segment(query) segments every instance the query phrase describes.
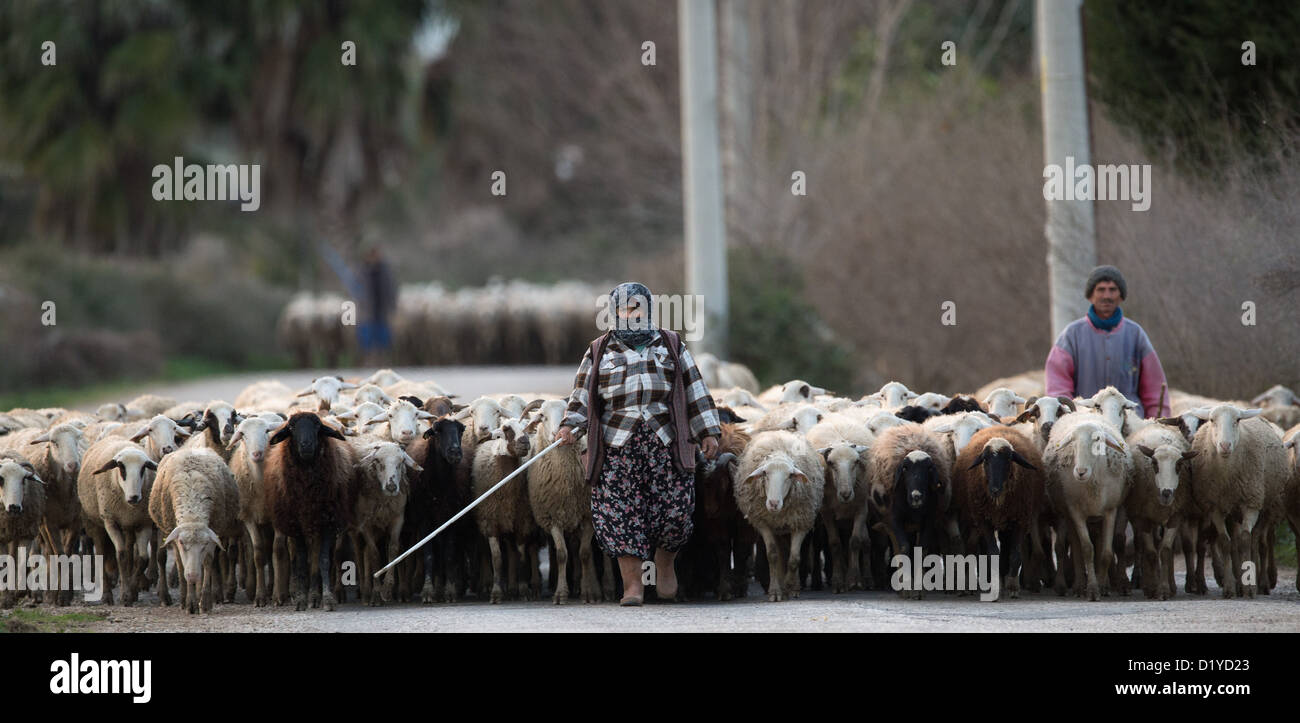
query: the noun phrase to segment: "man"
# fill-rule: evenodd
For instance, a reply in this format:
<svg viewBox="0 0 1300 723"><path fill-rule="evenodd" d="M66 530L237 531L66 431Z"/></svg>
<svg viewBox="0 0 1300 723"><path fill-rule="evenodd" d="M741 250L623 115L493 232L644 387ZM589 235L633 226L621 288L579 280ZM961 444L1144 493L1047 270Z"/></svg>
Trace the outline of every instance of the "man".
<svg viewBox="0 0 1300 723"><path fill-rule="evenodd" d="M1172 414L1162 386L1167 382L1159 359L1145 332L1137 323L1125 318L1118 303L1126 298L1127 285L1120 271L1113 266L1103 265L1093 269L1086 286L1085 296L1091 303L1087 316L1074 321L1061 332L1047 358L1045 369L1045 383L1047 396L1090 397L1103 388L1113 385L1128 399L1139 404L1139 411L1145 419Z"/></svg>
<svg viewBox="0 0 1300 723"><path fill-rule="evenodd" d="M588 441L586 472L590 486L594 535L601 549L618 560L624 591L621 606L640 606L643 600L642 561L653 558L658 599L671 602L679 592L674 567L676 554L693 532L695 441L706 458L716 457L721 430L718 414L693 357L674 331L656 328L651 317L651 292L642 284L631 282L618 285L609 295L617 316L613 329L592 341L581 361L563 423L554 436L569 445L584 433Z"/></svg>
<svg viewBox="0 0 1300 723"><path fill-rule="evenodd" d="M373 244L366 249L362 277L364 295L362 299L364 318L358 329L364 366L380 366L388 363L387 354L391 346L391 333L389 325L389 318L396 308L396 289L392 273L378 246Z"/></svg>

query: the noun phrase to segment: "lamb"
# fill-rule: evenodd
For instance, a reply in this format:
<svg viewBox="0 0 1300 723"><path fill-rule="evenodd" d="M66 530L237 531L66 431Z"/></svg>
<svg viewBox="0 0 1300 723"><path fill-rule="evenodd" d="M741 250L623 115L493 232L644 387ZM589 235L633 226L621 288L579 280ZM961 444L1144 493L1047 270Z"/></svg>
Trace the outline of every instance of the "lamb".
<svg viewBox="0 0 1300 723"><path fill-rule="evenodd" d="M106 438L90 446L84 455L78 477L77 491L85 528L100 554L108 554L111 539L121 582L121 604L130 606L137 600L139 567L144 560L153 530L153 522L148 513L148 500L158 465L139 444L119 438ZM111 587L105 585L105 602L111 605L113 601Z"/></svg>
<svg viewBox="0 0 1300 723"><path fill-rule="evenodd" d="M884 409L897 409L907 404L909 400L917 399L920 395L911 391L902 383L891 381L882 386L880 390L869 396L874 399L880 400Z"/></svg>
<svg viewBox="0 0 1300 723"><path fill-rule="evenodd" d="M1022 541L1028 533L1036 560L1045 557L1038 528L1040 513L1045 504L1045 480L1043 462L1034 444L1023 434L1009 426L995 426L978 431L956 458L953 484L957 507L971 535L982 536L988 553L999 553L1003 581L998 594L1018 598L1022 563Z"/></svg>
<svg viewBox="0 0 1300 723"><path fill-rule="evenodd" d="M382 588L375 585L373 575L382 565L379 551L381 543L387 542L385 560L394 559L401 551L401 535L409 489L409 469L417 474L424 470L400 445L390 441L367 440L354 448L357 459L358 488L353 526L351 532L354 550L361 563L360 588L361 599L373 607L393 599L396 572L390 569L385 575Z"/></svg>
<svg viewBox="0 0 1300 723"><path fill-rule="evenodd" d="M735 490L736 507L762 537L771 572L767 594L769 601L776 602L798 596L800 552L803 540L813 529L824 497L824 475L820 459L802 435L784 431L766 431L754 435L738 463Z"/></svg>
<svg viewBox="0 0 1300 723"><path fill-rule="evenodd" d="M18 559L18 548L30 544L41 532L41 522L45 512L45 495L44 484L31 463L19 453L11 451L0 452L0 531L0 549L8 555L11 562ZM0 594L0 608L8 609L14 606L15 592L9 585Z"/></svg>
<svg viewBox="0 0 1300 723"><path fill-rule="evenodd" d="M249 417L240 422L228 445L232 452L229 465L239 491L239 519L244 523L250 554L245 554L246 575L245 588L256 607L266 606L270 595L270 585L266 575L266 566L271 560L269 556L274 531L267 503L264 479L264 466L272 430L278 428L279 424L272 425L263 417Z"/></svg>
<svg viewBox="0 0 1300 723"><path fill-rule="evenodd" d="M162 457L173 452L181 446L180 440L189 437L190 433L179 426L173 419L160 415L156 415L146 424L135 431L129 438L130 442L140 443L154 462L160 461Z"/></svg>
<svg viewBox="0 0 1300 723"><path fill-rule="evenodd" d="M823 412L813 405L805 403L784 403L776 406L750 425L751 432L757 432L779 430L794 431L804 435L825 416Z"/></svg>
<svg viewBox="0 0 1300 723"><path fill-rule="evenodd" d="M1139 408L1138 404L1128 399L1113 386L1108 386L1100 390L1089 399L1081 399L1077 401L1077 406L1093 409L1098 413L1115 429L1126 437L1136 431L1136 425L1132 423L1125 411Z"/></svg>
<svg viewBox="0 0 1300 723"><path fill-rule="evenodd" d="M217 551L226 549L237 540L241 532L239 513L239 491L231 471L222 458L209 448L186 448L168 456L159 464L148 506L150 517L164 538L158 553L161 559L169 545L175 545L177 567L182 580L181 603L190 614L211 612L217 580L215 561ZM158 597L167 604L166 575L158 575Z"/></svg>
<svg viewBox="0 0 1300 723"><path fill-rule="evenodd" d="M599 594L592 545L594 529L591 517L590 490L587 485L584 464L575 445L560 445L528 467L526 488L528 504L538 527L551 537L554 548L553 564L557 568L553 600L556 605L566 603L569 595L568 565L569 539L577 538L581 571L580 589L584 603L599 602ZM565 415L567 404L564 400L548 400L539 405L537 417L525 427L525 431L533 433L532 450L535 454L551 443Z"/></svg>
<svg viewBox="0 0 1300 723"><path fill-rule="evenodd" d="M511 588L517 583L519 596L528 600L530 593L527 584L516 576L518 565L525 558L525 539L533 524L527 498L526 479L517 478L474 508L473 515L480 533L487 539L491 557L493 580L489 602L497 604L502 601L507 580L502 558L501 537L512 537L518 554L509 558ZM527 459L530 453L530 440L520 420L506 418L491 436L477 447L473 458L471 478L473 498L478 498L516 469Z"/></svg>
<svg viewBox="0 0 1300 723"><path fill-rule="evenodd" d="M1256 570L1261 570L1256 548L1257 522L1270 523L1278 515L1283 484L1288 474L1287 458L1280 437L1265 419L1256 419L1262 411L1258 409L1242 410L1230 405L1219 405L1207 411L1196 409L1196 414L1203 422L1192 441L1192 450L1198 453L1192 464L1192 496L1212 524L1218 536L1212 548L1216 563L1224 565L1231 545L1231 567L1225 567L1225 579L1221 581L1225 598L1235 597L1239 593L1238 579L1245 561L1251 562ZM1241 584L1240 591L1246 598L1254 597L1257 585Z"/></svg>
<svg viewBox="0 0 1300 723"><path fill-rule="evenodd" d="M348 527L356 494L355 455L341 432L325 424L313 412L299 412L292 415L269 439L270 449L263 470L267 506L275 533L274 555L292 564L298 584L294 593L295 609L306 610L310 588L311 605L333 611L337 603L331 588L332 555L336 536ZM283 604L288 581L279 572L274 584L273 603ZM321 582L318 604L317 589L309 587L309 581L318 575ZM292 549L285 548L291 539L294 543Z"/></svg>
<svg viewBox="0 0 1300 723"><path fill-rule="evenodd" d="M313 379L309 387L297 393L296 396L300 398L314 395L319 399L318 412L328 412L334 404L339 403L340 391L357 388L356 384L346 382L339 376L323 376Z"/></svg>
<svg viewBox="0 0 1300 723"><path fill-rule="evenodd" d="M379 431L380 435L405 447L414 441L420 432L419 425L420 420L435 419L434 415L419 408L410 401L401 399L392 403L384 412L370 418L369 423L386 423Z"/></svg>
<svg viewBox="0 0 1300 723"><path fill-rule="evenodd" d="M817 395L827 394L827 389L814 386L801 380L795 379L767 389L758 396L758 400L770 406L779 404L795 402L812 402Z"/></svg>
<svg viewBox="0 0 1300 723"><path fill-rule="evenodd" d="M1133 526L1135 539L1139 550L1140 567L1144 598L1165 600L1174 593L1173 570L1173 549L1190 496L1190 460L1198 455L1178 431L1164 425L1150 425L1133 432L1126 441L1133 453L1133 485L1125 504L1128 519ZM1155 533L1161 527L1164 531L1159 550L1155 546ZM1190 556L1195 547L1194 543L1184 550Z"/></svg>
<svg viewBox="0 0 1300 723"><path fill-rule="evenodd" d="M867 524L869 511L866 463L873 439L869 431L849 417L830 415L811 429L805 436L825 461L825 488L821 516L827 535L827 543L832 561L831 586L834 593L863 588L871 577L870 562L870 541ZM849 549L846 556L843 546L841 526L848 522ZM867 561L863 572L863 558Z"/></svg>
<svg viewBox="0 0 1300 723"><path fill-rule="evenodd" d="M1052 428L1061 415L1077 411L1077 407L1071 398L1063 396L1056 397L1043 396L1039 397L1031 397L1027 400L1025 410L1014 419L1015 425L1030 437L1041 455L1045 447ZM1025 430L1022 425L1030 428Z"/></svg>
<svg viewBox="0 0 1300 723"><path fill-rule="evenodd" d="M1064 561L1067 538L1073 543L1076 572L1075 590L1082 590L1083 576L1076 574L1081 563L1086 577L1086 591L1091 601L1098 601L1102 592L1109 593L1097 580L1108 581L1109 568L1114 559L1113 542L1117 515L1131 487L1131 457L1117 431L1098 414L1079 412L1066 415L1053 426L1043 458L1046 471L1046 490L1058 520L1057 539L1057 560ZM1101 545L1095 545L1089 532L1088 519L1096 517L1102 518ZM1054 583L1059 596L1065 593L1064 570L1059 570Z"/></svg>
<svg viewBox="0 0 1300 723"><path fill-rule="evenodd" d="M424 469L411 482L403 529L406 546L422 539L457 513L468 503L456 482L456 475L462 461L462 440L466 427L454 418L438 418L407 451ZM422 603L433 603L438 594L435 580L435 556L441 561L442 567L437 573L442 579L445 601L454 602L458 596L457 575L463 580L462 542L467 535L467 526L462 520L423 547L423 578ZM403 579L403 587L399 596L404 600L408 598L407 581Z"/></svg>
<svg viewBox="0 0 1300 723"><path fill-rule="evenodd" d="M228 448L236 426L242 421L234 406L224 401L215 400L208 403L201 412L201 419L194 425L193 432L183 446L187 448L207 448L219 455L224 462L229 462L232 450Z"/></svg>
<svg viewBox="0 0 1300 723"><path fill-rule="evenodd" d="M1020 410L1017 405L1025 404L1028 400L1007 387L1000 387L989 392L983 399L983 405L988 409L988 413L994 417L1001 418L1017 415Z"/></svg>

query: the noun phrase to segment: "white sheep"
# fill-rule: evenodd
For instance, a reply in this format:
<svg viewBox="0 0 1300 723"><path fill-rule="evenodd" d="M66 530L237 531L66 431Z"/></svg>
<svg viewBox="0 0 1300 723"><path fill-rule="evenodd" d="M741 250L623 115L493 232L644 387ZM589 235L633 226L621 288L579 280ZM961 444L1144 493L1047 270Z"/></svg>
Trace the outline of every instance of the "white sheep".
<svg viewBox="0 0 1300 723"><path fill-rule="evenodd" d="M982 403L988 410L989 414L999 418L1017 415L1020 410L1018 406L1026 403L1027 399L1021 396L1011 389L1005 387L1001 387L991 391L983 398Z"/></svg>
<svg viewBox="0 0 1300 723"><path fill-rule="evenodd" d="M1064 396L1055 397L1047 396L1031 397L1026 404L1025 410L1016 417L1013 425L1027 437L1031 439L1039 453L1043 452L1052 428L1061 416L1077 410L1077 406L1071 398Z"/></svg>
<svg viewBox="0 0 1300 723"><path fill-rule="evenodd" d="M1086 590L1090 600L1097 601L1103 592L1108 594L1109 569L1114 559L1113 544L1117 514L1131 487L1131 457L1117 430L1095 413L1078 412L1066 415L1053 426L1044 454L1048 497L1057 516L1057 560L1064 560L1066 539L1073 541L1076 575L1075 590L1083 590L1084 577L1078 574L1081 564L1086 577ZM1088 528L1088 519L1102 518L1101 544L1094 544ZM1065 594L1063 571L1058 570L1055 586L1058 594Z"/></svg>
<svg viewBox="0 0 1300 723"><path fill-rule="evenodd" d="M267 576L266 565L272 561L270 547L274 537L274 530L266 501L266 495L263 483L263 473L271 432L280 425L270 423L264 417L250 417L240 421L228 446L232 452L229 465L239 491L239 518L245 526L249 550L245 555L245 588L257 608L267 605L270 595L270 581Z"/></svg>
<svg viewBox="0 0 1300 723"><path fill-rule="evenodd" d="M46 547L55 555L68 554L81 526L81 509L77 493L77 480L83 454L89 445L82 430L71 424L58 424L44 431L34 429L20 430L0 440L0 447L10 447L24 455L33 465L37 476L44 481L44 516L42 522L42 539ZM52 596L61 606L71 603L72 587L64 584L58 579L59 567L54 565L51 569L51 583L59 592Z"/></svg>
<svg viewBox="0 0 1300 723"><path fill-rule="evenodd" d="M351 532L355 554L361 563L360 586L361 599L372 606L393 600L396 570L391 569L386 573L381 588L374 583L373 576L385 561L394 559L401 551L401 535L410 480L408 469L418 474L424 469L398 444L390 441L369 440L354 446L357 459L358 487L353 526ZM386 542L384 559L380 559L380 544Z"/></svg>
<svg viewBox="0 0 1300 723"><path fill-rule="evenodd" d="M356 389L357 385L343 380L340 376L324 376L313 379L309 387L298 392L295 396L300 397L316 396L319 401L318 411L325 412L329 411L333 405L339 402L342 390Z"/></svg>
<svg viewBox="0 0 1300 723"><path fill-rule="evenodd" d="M153 523L148 511L148 499L158 465L140 444L118 438L106 438L90 446L84 455L78 477L78 495L86 531L91 536L98 554L109 554L109 539L115 552L122 591L122 605L131 605L137 600L138 562L144 562L153 529ZM105 585L105 602L111 605L113 601L111 588Z"/></svg>
<svg viewBox="0 0 1300 723"><path fill-rule="evenodd" d="M831 414L806 433L807 442L821 455L825 465L825 487L821 517L827 533L827 543L832 560L832 593L863 588L870 577L870 541L867 526L869 512L867 471L866 462L873 439L871 433L853 418ZM841 527L846 521L849 525L847 554L843 547Z"/></svg>
<svg viewBox="0 0 1300 723"><path fill-rule="evenodd" d="M189 613L211 612L217 584L216 556L238 540L241 530L239 516L239 491L229 468L221 457L209 448L184 448L168 456L159 464L148 506L151 519L164 537L159 553L160 559L170 545L175 547L177 568L182 580L181 603ZM166 575L158 575L158 596L167 605Z"/></svg>
<svg viewBox="0 0 1300 723"><path fill-rule="evenodd" d="M912 405L921 407L937 414L951 401L952 397L932 392L927 392L921 394L910 402Z"/></svg>
<svg viewBox="0 0 1300 723"><path fill-rule="evenodd" d="M750 425L750 429L755 432L779 430L794 431L804 435L826 415L815 406L807 403L784 403L776 406Z"/></svg>
<svg viewBox="0 0 1300 723"><path fill-rule="evenodd" d="M1134 431L1126 440L1133 456L1133 485L1124 506L1138 545L1142 583L1145 598L1165 600L1174 593L1173 570L1173 550L1190 496L1190 460L1198 454L1189 450L1189 444L1176 429L1163 425L1150 425ZM1165 529L1158 551L1155 545L1155 533L1160 528Z"/></svg>
<svg viewBox="0 0 1300 723"><path fill-rule="evenodd" d="M1102 416L1112 427L1120 432L1122 436L1127 436L1133 432L1138 425L1131 424L1126 412L1140 408L1138 403L1128 399L1113 386L1107 386L1100 390L1090 398L1074 400L1078 407L1091 409Z"/></svg>
<svg viewBox="0 0 1300 723"><path fill-rule="evenodd" d="M1197 409L1197 416L1203 421L1192 442L1192 450L1199 454L1192 462L1192 491L1195 502L1205 514L1219 535L1212 549L1217 564L1223 565L1231 556L1231 567L1224 566L1225 575L1222 584L1224 597L1235 597L1239 592L1238 580L1245 562L1250 562L1258 575L1263 573L1257 553L1257 522L1271 523L1280 514L1281 496L1289 472L1287 459L1282 440L1266 420L1259 418L1261 409L1242 410L1231 405L1218 405L1207 412ZM1242 583L1239 591L1246 597L1254 597L1257 585L1253 583Z"/></svg>
<svg viewBox="0 0 1300 723"><path fill-rule="evenodd" d="M880 401L884 409L893 410L906 405L910 401L919 397L920 395L908 389L903 383L891 381L882 386L880 390L869 396Z"/></svg>
<svg viewBox="0 0 1300 723"><path fill-rule="evenodd" d="M762 537L770 569L768 600L774 602L798 596L800 551L803 540L812 530L823 502L824 490L824 475L819 457L802 435L782 430L756 433L739 460L734 493L738 509Z"/></svg>
<svg viewBox="0 0 1300 723"><path fill-rule="evenodd" d="M32 464L19 453L12 451L0 452L0 549L9 556L11 566L18 558L20 546L28 546L40 533L42 520L45 510L45 494L44 485ZM11 608L15 600L14 586L7 586L0 593L0 608Z"/></svg>
<svg viewBox="0 0 1300 723"><path fill-rule="evenodd" d="M795 379L772 387L759 394L758 400L769 406L794 402L812 402L817 395L827 394L827 389L814 386L801 380Z"/></svg>

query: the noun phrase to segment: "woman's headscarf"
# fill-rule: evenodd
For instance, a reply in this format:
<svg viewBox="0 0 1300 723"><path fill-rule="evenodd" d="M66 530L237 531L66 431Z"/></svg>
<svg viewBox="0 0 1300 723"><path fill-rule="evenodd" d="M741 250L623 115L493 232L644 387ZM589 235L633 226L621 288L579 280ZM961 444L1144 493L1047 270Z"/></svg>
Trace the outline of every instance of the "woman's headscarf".
<svg viewBox="0 0 1300 723"><path fill-rule="evenodd" d="M613 335L626 345L636 347L649 343L655 336L657 332L653 319L653 308L651 302L651 293L647 287L637 282L624 282L615 287L610 293L613 316ZM644 316L640 319L623 318L618 316L617 311L624 306L638 307L644 309Z"/></svg>

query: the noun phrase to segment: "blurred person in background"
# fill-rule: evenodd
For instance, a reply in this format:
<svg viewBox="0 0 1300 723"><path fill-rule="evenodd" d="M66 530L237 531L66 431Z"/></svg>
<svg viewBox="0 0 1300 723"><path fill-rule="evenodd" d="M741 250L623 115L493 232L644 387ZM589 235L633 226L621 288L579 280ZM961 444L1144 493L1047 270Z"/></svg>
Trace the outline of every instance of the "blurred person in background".
<svg viewBox="0 0 1300 723"><path fill-rule="evenodd" d="M358 331L363 366L372 367L388 366L392 340L392 335L389 320L396 308L397 290L390 267L381 250L377 244L371 244L365 249L360 281L363 291L361 299L361 321Z"/></svg>
<svg viewBox="0 0 1300 723"><path fill-rule="evenodd" d="M615 327L593 341L580 363L564 422L554 436L571 445L583 433L588 439L586 466L596 540L604 552L618 559L623 585L622 606L640 606L643 601L642 561L654 559L653 583L660 601L673 601L679 591L674 567L676 554L693 531L695 440L706 459L716 457L721 430L718 413L692 356L675 332L656 328L651 317L651 293L643 284L631 282L618 285L610 294Z"/></svg>
<svg viewBox="0 0 1300 723"><path fill-rule="evenodd" d="M1085 296L1091 303L1087 315L1071 323L1059 335L1046 360L1045 371L1045 395L1089 398L1107 386L1113 385L1128 399L1140 405L1138 411L1144 418L1171 415L1164 388L1166 378L1160 361L1145 331L1133 320L1125 318L1119 303L1127 297L1126 280L1115 266L1103 265L1092 270L1086 285Z"/></svg>

